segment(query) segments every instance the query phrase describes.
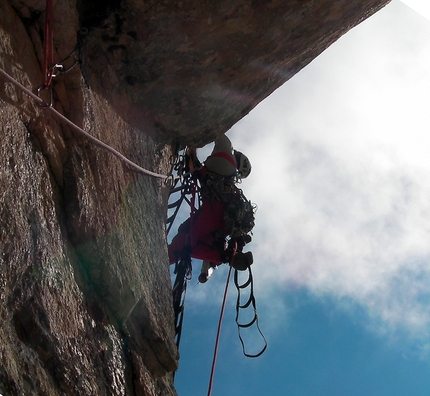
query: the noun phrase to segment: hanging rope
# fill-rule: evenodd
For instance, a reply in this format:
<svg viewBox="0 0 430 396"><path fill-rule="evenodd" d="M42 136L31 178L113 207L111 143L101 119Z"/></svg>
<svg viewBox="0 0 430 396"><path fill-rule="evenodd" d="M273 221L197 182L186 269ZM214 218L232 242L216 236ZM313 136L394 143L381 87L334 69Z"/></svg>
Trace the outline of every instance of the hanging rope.
<svg viewBox="0 0 430 396"><path fill-rule="evenodd" d="M233 260L237 250L237 244L236 244L233 252L226 283L220 315L218 326L216 339L215 344L214 353L210 376L208 392L208 396L210 396L212 392L214 376L217 357L218 353L219 343L220 336L222 323L224 315L227 296L230 278L231 276Z"/></svg>
<svg viewBox="0 0 430 396"><path fill-rule="evenodd" d="M140 173L157 178L163 179L167 182L178 178L178 176L166 175L159 174L148 170L141 167L110 146L91 135L75 124L51 106L47 105L45 101L17 81L3 70L0 67L0 74L17 87L33 99L35 100L38 105L53 112L57 117L69 126L80 135L86 138L95 145L108 151L117 157L128 165L134 170Z"/></svg>
<svg viewBox="0 0 430 396"><path fill-rule="evenodd" d="M42 68L43 76L41 85L37 87L37 94L40 98L42 91L47 91L49 96L49 100L42 106L50 107L52 106L53 100L51 84L55 73L56 66L58 66L54 64L54 55L53 32L53 5L52 0L46 0L45 17L44 35L43 46L43 63Z"/></svg>
<svg viewBox="0 0 430 396"><path fill-rule="evenodd" d="M49 87L52 81L54 74L54 56L53 33L53 4L52 0L46 0L45 18L44 41L44 50L43 71L44 73L42 85L44 87Z"/></svg>
<svg viewBox="0 0 430 396"><path fill-rule="evenodd" d="M209 382L208 395L209 396L212 394L213 383L216 363L218 353L219 343L220 336L222 323L224 315L227 296L230 277L231 277L232 267L230 266L227 278L224 294L223 300L218 326L216 339L212 364L210 378Z"/></svg>
<svg viewBox="0 0 430 396"><path fill-rule="evenodd" d="M244 356L251 358L256 358L262 355L267 348L267 342L258 324L258 317L253 289L253 279L250 267L248 267L249 273L249 277L247 281L242 284L239 284L238 277L238 270L235 268L234 281L238 291L238 296L236 308L237 312L236 318L236 322L238 326L239 336L242 345ZM218 326L213 359L209 384L208 392L207 396L211 396L212 392L215 369L218 352L221 329L224 314L230 278L231 276L233 260L237 249L237 244L236 244L233 253L225 288L223 300ZM256 354L250 354L245 351L245 344L240 333L240 328L246 328L251 326L256 323L257 328L264 342L263 348ZM239 324L239 309L244 309L250 306L252 305L254 312L254 318L249 323L243 324ZM240 289L243 289L250 285L251 286L250 297L248 301L244 304L240 305Z"/></svg>

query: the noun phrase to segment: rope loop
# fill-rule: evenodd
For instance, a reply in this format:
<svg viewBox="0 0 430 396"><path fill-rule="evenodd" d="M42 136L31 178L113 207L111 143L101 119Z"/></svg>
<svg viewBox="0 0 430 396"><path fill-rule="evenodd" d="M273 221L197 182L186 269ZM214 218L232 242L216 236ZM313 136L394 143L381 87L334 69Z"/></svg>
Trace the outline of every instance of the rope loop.
<svg viewBox="0 0 430 396"><path fill-rule="evenodd" d="M51 84L53 75L54 56L53 35L53 0L46 0L45 18L44 37L44 52L43 67L44 79L42 85L48 86Z"/></svg>
<svg viewBox="0 0 430 396"><path fill-rule="evenodd" d="M239 339L241 343L244 356L251 358L256 358L260 356L264 353L268 346L267 341L259 326L257 309L256 306L256 302L253 289L254 289L252 272L250 267L248 267L248 279L245 283L240 284L238 279L239 277L237 268L235 269L234 278L234 282L238 292L238 295L236 305L236 319L235 319L238 329L238 333ZM258 331L262 339L264 344L262 348L259 352L255 354L251 354L246 352L246 348L245 343L242 337L241 329L249 328L256 323L257 332ZM247 323L239 323L240 310L248 308L248 307L252 306L253 311L254 315L252 319ZM241 289L248 287L246 286L250 286L250 296L247 302L241 305Z"/></svg>

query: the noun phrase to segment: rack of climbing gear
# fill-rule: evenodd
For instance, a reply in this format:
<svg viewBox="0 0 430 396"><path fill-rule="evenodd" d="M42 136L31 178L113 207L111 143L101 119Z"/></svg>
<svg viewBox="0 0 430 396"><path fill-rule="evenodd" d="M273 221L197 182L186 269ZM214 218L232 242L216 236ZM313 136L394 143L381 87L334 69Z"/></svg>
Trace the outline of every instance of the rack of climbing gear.
<svg viewBox="0 0 430 396"><path fill-rule="evenodd" d="M172 175L172 181L169 194L169 200L176 199L168 205L168 213L171 213L166 221L166 233L168 236L183 203L186 202L190 208L193 214L195 210L194 206L196 202L194 201L200 189L192 175L189 169L189 165L186 163L190 160L186 153L186 149L182 150L181 155L179 152L179 146L175 147L175 152L171 157L171 168L170 175ZM200 206L200 200L196 203Z"/></svg>
<svg viewBox="0 0 430 396"><path fill-rule="evenodd" d="M175 174L171 184L169 197L173 197L174 201L168 204L168 213L171 212L166 221L166 232L168 236L183 203L186 202L190 209L190 218L192 219L196 210L198 209L201 203L199 196L200 187L190 171L189 161L191 160L187 154L186 147L180 155L178 145L175 150L175 154L171 158L171 166L172 164L171 175ZM192 276L191 249L191 241L187 241L181 255L176 262L174 272L176 276L173 286L173 305L175 317L175 339L178 349L180 343L182 331L187 284Z"/></svg>

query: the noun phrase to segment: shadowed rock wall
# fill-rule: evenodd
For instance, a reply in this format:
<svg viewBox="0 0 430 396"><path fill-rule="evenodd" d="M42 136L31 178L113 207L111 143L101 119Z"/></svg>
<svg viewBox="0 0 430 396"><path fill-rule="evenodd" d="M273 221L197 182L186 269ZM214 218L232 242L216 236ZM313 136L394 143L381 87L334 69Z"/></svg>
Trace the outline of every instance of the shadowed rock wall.
<svg viewBox="0 0 430 396"><path fill-rule="evenodd" d="M121 395L128 394L151 395L173 395L172 374L177 367L178 356L175 344L169 275L164 236L165 201L164 186L161 182L132 172L110 154L90 145L13 86L2 81L1 99L0 192L0 295L1 299L0 356L0 393L4 395L57 395L64 394L87 395ZM167 167L165 148L159 149L149 138L123 121L106 101L85 86L78 67L55 81L55 102L58 110L144 167L166 173ZM0 63L3 70L13 75L27 87L37 87L42 81L39 56L40 41L33 45L32 38L38 37L40 27L36 13L23 18L5 1L0 6ZM76 22L76 11L71 8L61 10Z"/></svg>
<svg viewBox="0 0 430 396"><path fill-rule="evenodd" d="M175 395L172 377L178 365L178 353L175 346L169 271L164 231L167 189L161 181L134 172L109 153L90 144L0 76L0 393L4 395ZM259 102L304 66L350 28L383 6L388 0L348 1L344 0L284 1L90 1L54 0L54 41L56 62L66 58L78 43L82 43L75 55L64 62L67 68L77 56L84 63L55 78L53 86L54 107L74 122L145 168L164 174L169 172L170 142L204 144L228 129ZM0 5L0 67L24 85L33 89L42 83L41 69L45 0L1 0Z"/></svg>
<svg viewBox="0 0 430 396"><path fill-rule="evenodd" d="M229 0L209 1L148 1L139 6L137 0L107 1L96 19L90 11L96 9L82 0L79 14L82 25L89 29L84 55L86 62L84 72L92 88L103 94L120 114L132 124L144 130L159 141L166 141L181 135L183 141L190 141L199 144L210 142L219 134L227 130L261 101L310 62L344 33L370 15L388 1L380 0L351 1L347 0L295 0L233 1Z"/></svg>

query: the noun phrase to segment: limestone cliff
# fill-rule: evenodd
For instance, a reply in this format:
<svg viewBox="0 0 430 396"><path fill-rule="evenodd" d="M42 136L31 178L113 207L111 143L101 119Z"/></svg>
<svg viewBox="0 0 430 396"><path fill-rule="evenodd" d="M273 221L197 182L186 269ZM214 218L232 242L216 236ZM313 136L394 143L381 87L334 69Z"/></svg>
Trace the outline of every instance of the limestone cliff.
<svg viewBox="0 0 430 396"><path fill-rule="evenodd" d="M168 190L162 181L135 172L111 154L91 144L9 82L0 77L0 250L0 395L175 395L172 373L178 368L178 353L175 346L171 292L164 228ZM77 58L79 64L55 77L53 84L53 106L78 125L143 167L167 175L172 143L203 145L227 130L258 103L302 68L344 33L386 4L390 0L332 0L212 1L54 0L54 45L56 62L63 60L67 70ZM0 67L25 86L34 90L42 83L43 33L46 0L0 0Z"/></svg>

